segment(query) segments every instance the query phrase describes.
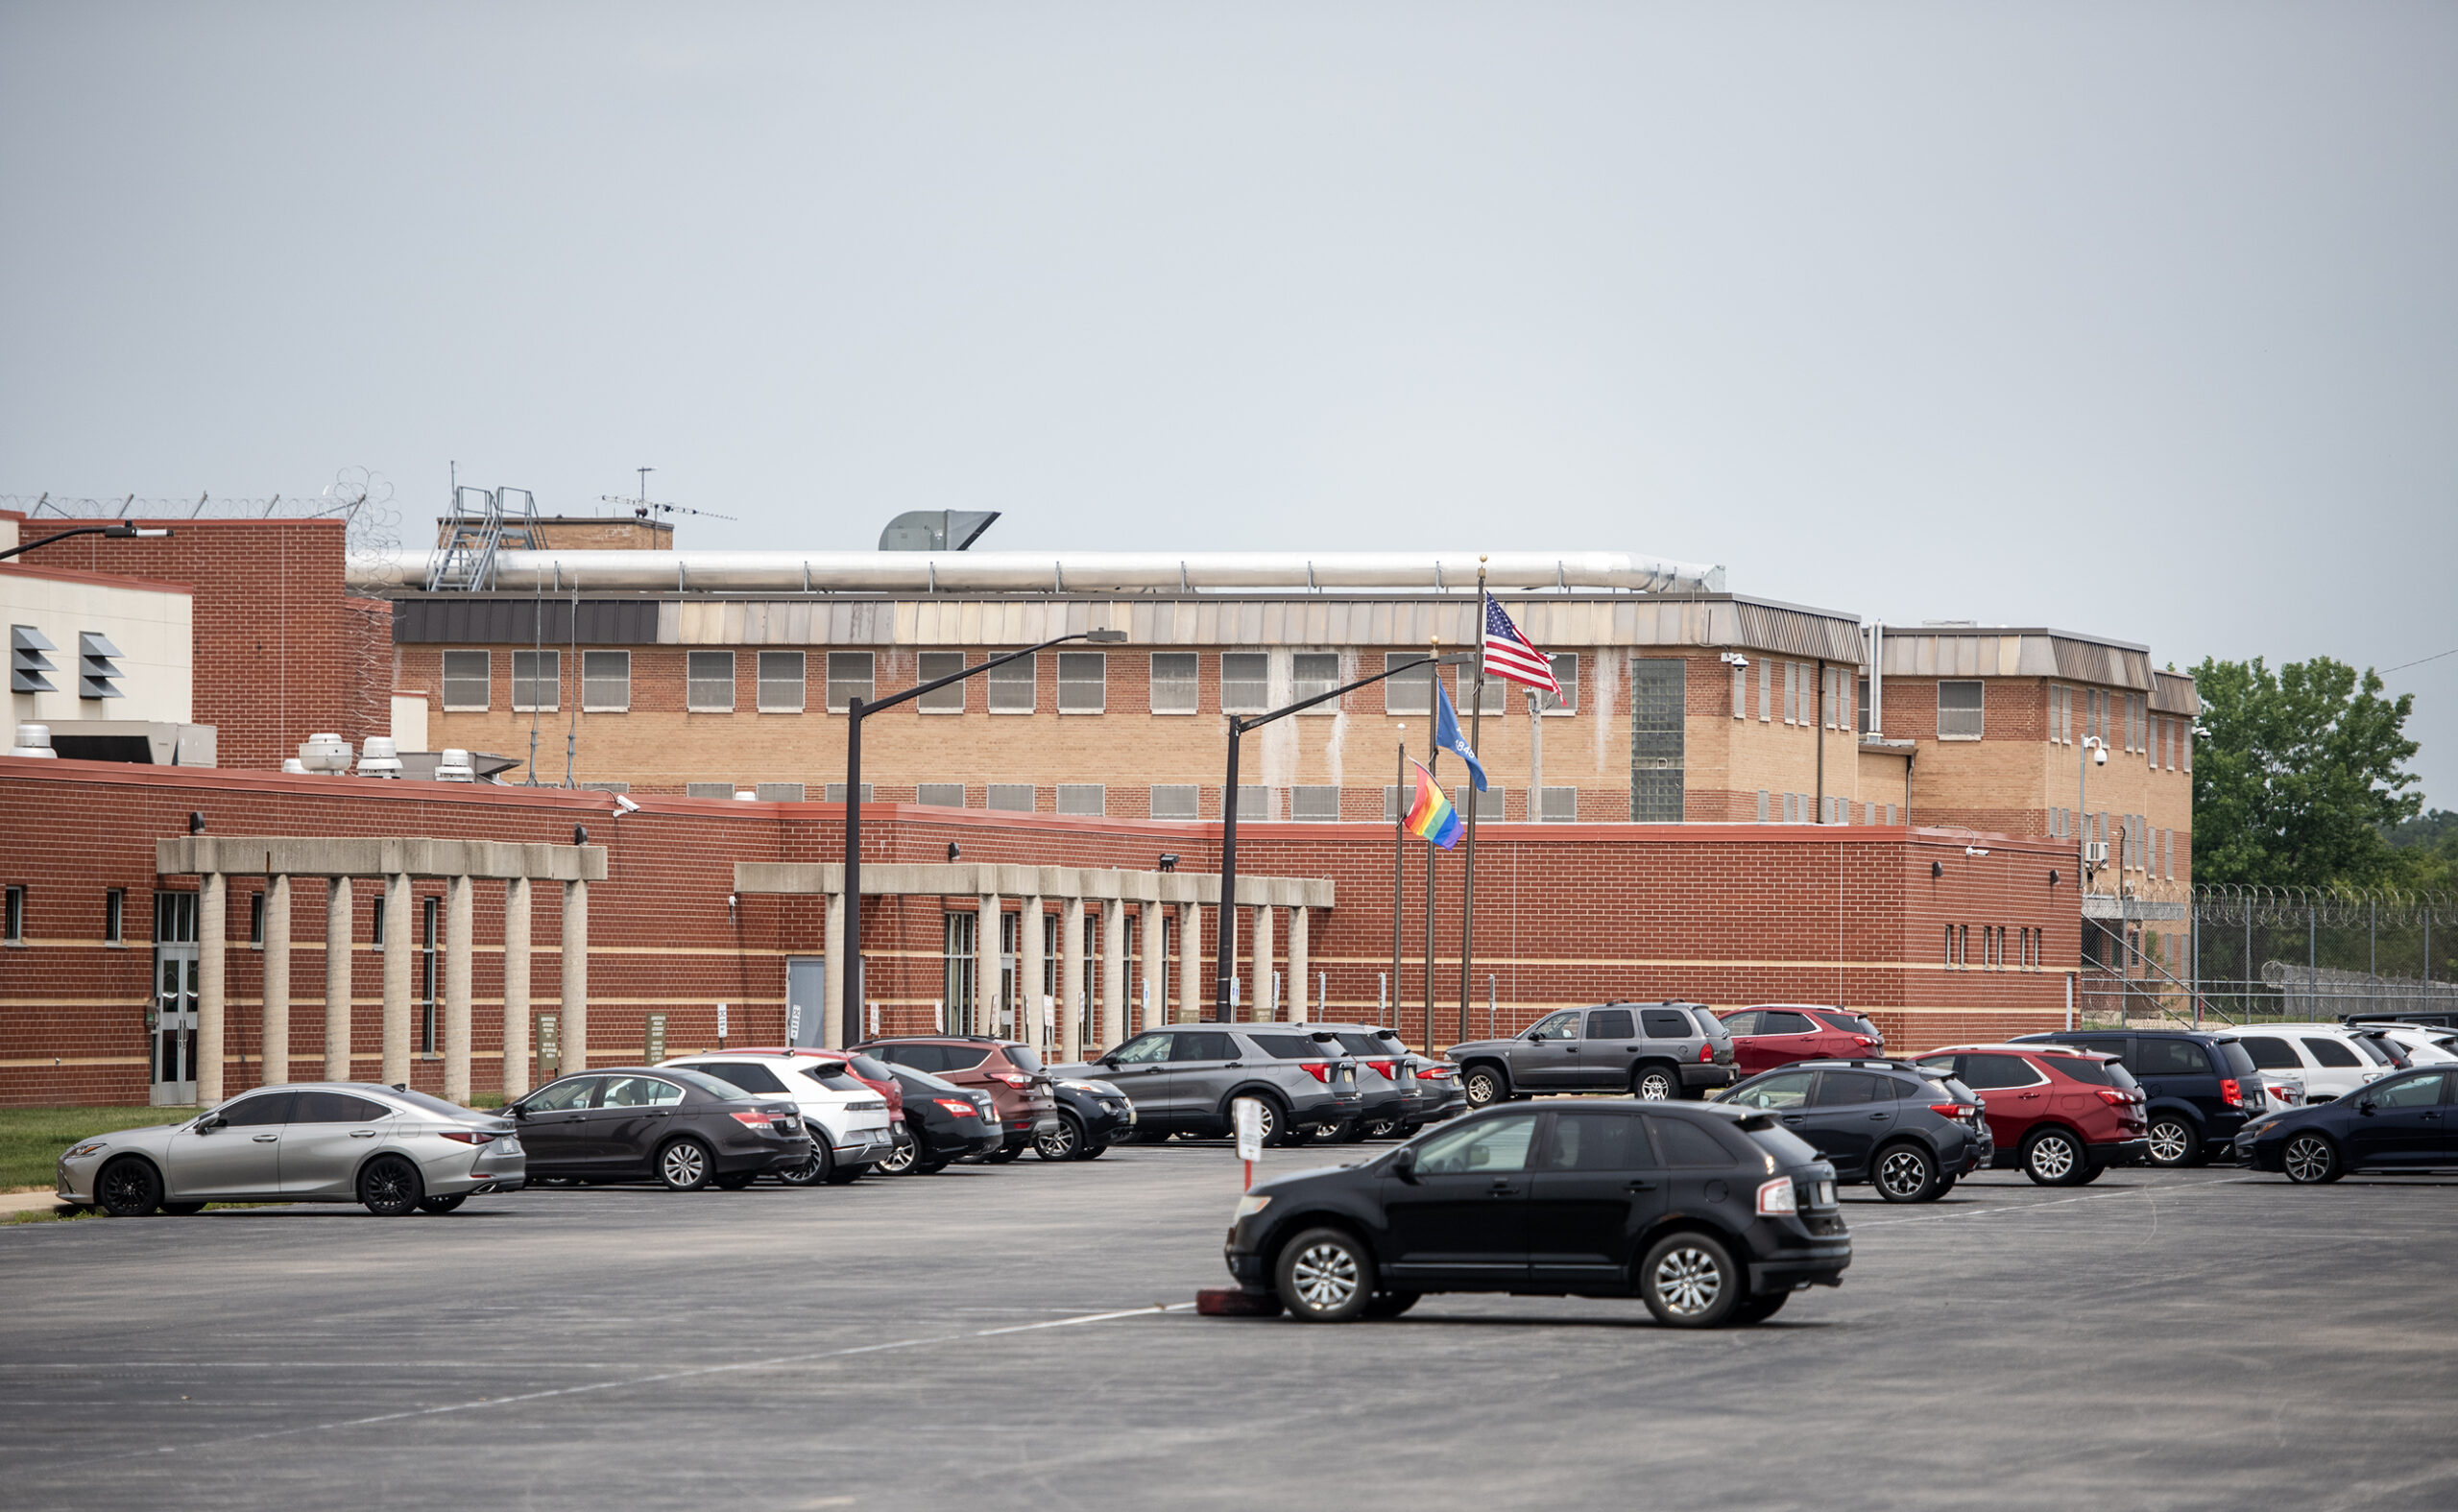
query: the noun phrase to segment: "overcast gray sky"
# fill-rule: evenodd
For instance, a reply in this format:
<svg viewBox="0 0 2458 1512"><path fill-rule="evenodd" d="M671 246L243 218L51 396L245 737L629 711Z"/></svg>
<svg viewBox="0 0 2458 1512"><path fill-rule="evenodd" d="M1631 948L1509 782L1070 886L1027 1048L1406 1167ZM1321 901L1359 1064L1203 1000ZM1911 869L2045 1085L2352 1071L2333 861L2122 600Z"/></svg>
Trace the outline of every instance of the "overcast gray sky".
<svg viewBox="0 0 2458 1512"><path fill-rule="evenodd" d="M1622 548L1727 564L1734 588L1888 618L2055 624L2149 643L2158 660L2326 655L2388 668L2458 643L2458 4L1165 5L1136 4L396 7L0 6L0 493L191 495L314 492L347 465L385 473L412 516L432 516L448 475L527 486L556 509L636 489L741 519L685 523L685 544L865 547L905 507L1006 510L985 546ZM2416 695L2427 792L2458 806L2458 656L2390 676Z"/></svg>

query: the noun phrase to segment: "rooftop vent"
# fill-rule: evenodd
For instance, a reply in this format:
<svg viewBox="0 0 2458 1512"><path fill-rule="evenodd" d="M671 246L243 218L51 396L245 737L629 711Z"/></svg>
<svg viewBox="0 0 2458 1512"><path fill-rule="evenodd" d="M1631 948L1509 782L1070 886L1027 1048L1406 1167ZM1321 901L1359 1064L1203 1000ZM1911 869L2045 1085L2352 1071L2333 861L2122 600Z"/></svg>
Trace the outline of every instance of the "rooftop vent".
<svg viewBox="0 0 2458 1512"><path fill-rule="evenodd" d="M961 551L968 548L1000 516L1000 512L940 511L908 511L893 518L883 530L879 542L880 551Z"/></svg>

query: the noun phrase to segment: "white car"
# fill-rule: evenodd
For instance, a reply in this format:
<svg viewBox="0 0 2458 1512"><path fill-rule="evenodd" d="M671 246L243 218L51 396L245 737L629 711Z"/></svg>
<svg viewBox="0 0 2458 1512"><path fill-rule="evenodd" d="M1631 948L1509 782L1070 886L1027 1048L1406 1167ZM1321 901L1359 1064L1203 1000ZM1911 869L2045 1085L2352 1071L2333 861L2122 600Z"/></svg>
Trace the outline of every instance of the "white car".
<svg viewBox="0 0 2458 1512"><path fill-rule="evenodd" d="M2354 1032L2336 1022L2240 1025L2231 1033L2266 1078L2278 1071L2301 1074L2307 1102L2328 1101L2376 1079L2395 1068L2385 1055Z"/></svg>
<svg viewBox="0 0 2458 1512"><path fill-rule="evenodd" d="M2388 1040L2415 1066L2458 1062L2458 1034L2448 1029L2432 1026L2374 1022L2352 1026L2357 1033Z"/></svg>
<svg viewBox="0 0 2458 1512"><path fill-rule="evenodd" d="M787 1185L849 1184L890 1153L895 1143L886 1098L850 1073L842 1055L763 1051L704 1053L668 1059L662 1066L688 1068L760 1095L784 1096L796 1101L807 1127L826 1138L815 1140L811 1164L778 1175Z"/></svg>

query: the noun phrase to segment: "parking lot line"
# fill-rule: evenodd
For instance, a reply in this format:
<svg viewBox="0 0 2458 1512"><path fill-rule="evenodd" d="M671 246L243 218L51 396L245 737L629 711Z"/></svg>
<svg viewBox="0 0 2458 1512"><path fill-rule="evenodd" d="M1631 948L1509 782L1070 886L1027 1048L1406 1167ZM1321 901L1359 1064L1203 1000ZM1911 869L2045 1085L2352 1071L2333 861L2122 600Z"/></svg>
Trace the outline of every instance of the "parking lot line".
<svg viewBox="0 0 2458 1512"><path fill-rule="evenodd" d="M1854 1221L1848 1225L1854 1231L1918 1223L1936 1223L1960 1218L1993 1215L2008 1216L2093 1201L2134 1196L2148 1197L2182 1189L2252 1183L2253 1177L2238 1174L2206 1181L2179 1183L2157 1188L2133 1188L2100 1191L2075 1197L1989 1208L1980 1208L1866 1222Z"/></svg>

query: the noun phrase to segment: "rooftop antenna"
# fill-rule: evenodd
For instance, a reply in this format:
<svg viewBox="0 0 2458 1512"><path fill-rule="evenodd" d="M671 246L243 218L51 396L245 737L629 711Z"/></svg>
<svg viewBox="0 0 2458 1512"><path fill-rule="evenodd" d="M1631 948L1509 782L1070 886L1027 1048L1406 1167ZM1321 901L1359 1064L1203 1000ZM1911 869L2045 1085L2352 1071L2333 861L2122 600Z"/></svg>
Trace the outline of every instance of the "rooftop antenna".
<svg viewBox="0 0 2458 1512"><path fill-rule="evenodd" d="M644 506L647 502L645 496L645 480L648 473L656 469L650 467L642 467L635 469L640 476L640 491L638 502Z"/></svg>

